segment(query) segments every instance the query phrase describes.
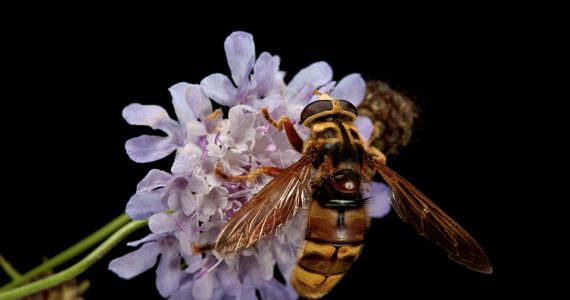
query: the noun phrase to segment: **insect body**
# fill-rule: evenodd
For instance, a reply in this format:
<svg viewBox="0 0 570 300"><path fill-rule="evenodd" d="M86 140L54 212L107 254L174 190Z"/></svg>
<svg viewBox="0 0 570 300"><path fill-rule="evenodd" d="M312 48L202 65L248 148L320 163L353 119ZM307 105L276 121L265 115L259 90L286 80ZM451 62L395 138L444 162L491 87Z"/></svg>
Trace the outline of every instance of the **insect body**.
<svg viewBox="0 0 570 300"><path fill-rule="evenodd" d="M362 139L357 128L353 123L357 115L357 109L348 101L334 99L323 93L318 100L307 105L301 115L301 122L311 130L309 138L303 143L287 116L274 121L266 109L262 109L265 119L280 130L285 130L292 145L303 154L301 159L286 169L263 167L244 176L228 176L218 169L218 175L230 180L250 179L259 174L264 173L275 177L240 210L232 217L219 234L214 245L194 245L197 251L213 249L224 255L233 255L253 245L262 238L278 234L295 215L302 211L307 213L307 223L306 236L299 253L297 263L292 272L290 282L301 296L314 299L324 296L332 289L350 268L361 252L370 220L362 193L363 185L371 181L374 174L378 171L392 190L391 204L402 220L413 226L421 235L434 241L446 250L450 258L477 272L492 273L492 268L484 251L470 235L413 186L385 165L385 156Z"/></svg>

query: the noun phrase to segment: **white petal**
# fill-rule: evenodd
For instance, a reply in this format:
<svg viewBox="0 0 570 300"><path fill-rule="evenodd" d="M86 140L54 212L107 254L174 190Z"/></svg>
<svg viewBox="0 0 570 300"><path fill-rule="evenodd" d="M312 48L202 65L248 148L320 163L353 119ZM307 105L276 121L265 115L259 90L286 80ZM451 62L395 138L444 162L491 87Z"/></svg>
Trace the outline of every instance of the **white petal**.
<svg viewBox="0 0 570 300"><path fill-rule="evenodd" d="M259 57L255 63L254 70L254 78L257 85L257 90L260 96L264 97L271 88L272 84L273 84L275 71L274 65L274 61L270 54L264 51Z"/></svg>
<svg viewBox="0 0 570 300"><path fill-rule="evenodd" d="M161 170L156 169L152 169L139 183L137 186L137 192L146 191L150 191L155 189L159 187L163 187L167 185L170 181L172 179L172 175L168 173Z"/></svg>
<svg viewBox="0 0 570 300"><path fill-rule="evenodd" d="M193 214L190 218L186 218L186 220L180 225L179 238L180 247L185 254L191 255L193 254L192 243L198 241L199 237L199 227L198 220L196 214Z"/></svg>
<svg viewBox="0 0 570 300"><path fill-rule="evenodd" d="M149 219L148 225L151 231L156 234L169 232L176 229L176 221L174 216L170 214L164 213L153 214Z"/></svg>
<svg viewBox="0 0 570 300"><path fill-rule="evenodd" d="M144 244L141 248L113 260L109 264L109 269L115 273L120 277L124 279L130 279L153 267L156 263L157 257L160 252L160 248L157 242L151 242Z"/></svg>
<svg viewBox="0 0 570 300"><path fill-rule="evenodd" d="M323 86L319 87L318 91L319 90L322 93L330 93L330 91L334 89L336 84L336 81L331 81L329 82ZM319 99L319 97L318 95L314 95L316 96L312 97L311 102ZM345 99L343 98L338 98L341 99Z"/></svg>
<svg viewBox="0 0 570 300"><path fill-rule="evenodd" d="M201 122L194 120L187 122L186 125L186 129L189 134L196 136L202 136L207 134L207 132L205 124Z"/></svg>
<svg viewBox="0 0 570 300"><path fill-rule="evenodd" d="M130 242L127 243L128 246L132 247L136 247L144 243L146 243L152 241L157 241L161 239L165 236L164 234L160 234L150 233L142 239Z"/></svg>
<svg viewBox="0 0 570 300"><path fill-rule="evenodd" d="M222 74L217 73L209 76L203 79L200 84L202 87L205 94L214 101L219 104L225 106L232 106L238 104L239 99L237 97L237 90L232 84L228 77Z"/></svg>
<svg viewBox="0 0 570 300"><path fill-rule="evenodd" d="M138 192L131 197L128 202L126 207L126 211L127 215L134 220L141 220L149 218L152 215L156 213L162 212L168 209L167 205L162 199L164 189L159 189L150 191Z"/></svg>
<svg viewBox="0 0 570 300"><path fill-rule="evenodd" d="M193 191L199 193L208 193L209 189L209 187L206 181L203 177L199 176L192 176L187 179L189 183L189 189Z"/></svg>
<svg viewBox="0 0 570 300"><path fill-rule="evenodd" d="M364 80L361 75L357 73L353 73L346 76L342 79L339 82L330 95L334 98L350 101L356 108L363 101L366 90L366 85Z"/></svg>
<svg viewBox="0 0 570 300"><path fill-rule="evenodd" d="M239 294L236 300L242 300L257 299L257 297L255 293L256 289L256 288L253 283L253 279L249 276L246 275L241 286L241 289Z"/></svg>
<svg viewBox="0 0 570 300"><path fill-rule="evenodd" d="M129 124L134 125L146 125L155 128L155 126L158 122L163 120L170 119L167 112L162 107L155 105L142 105L137 103L133 103L125 107L122 112L123 117Z"/></svg>
<svg viewBox="0 0 570 300"><path fill-rule="evenodd" d="M280 94L275 94L266 97L260 100L257 100L253 101L252 106L256 108L257 109L263 108L267 108L269 112L273 112L279 105L283 103L283 96Z"/></svg>
<svg viewBox="0 0 570 300"><path fill-rule="evenodd" d="M162 244L162 251L160 261L156 271L157 276L156 281L157 288L161 296L165 298L177 290L179 286L180 278L180 256L178 250L177 243L170 241L164 241Z"/></svg>
<svg viewBox="0 0 570 300"><path fill-rule="evenodd" d="M167 156L177 148L177 145L171 137L165 137L145 135L141 135L141 136L130 139L125 143L125 148L128 155L133 161L140 163L152 162L163 158Z"/></svg>
<svg viewBox="0 0 570 300"><path fill-rule="evenodd" d="M198 118L202 119L212 112L212 107L211 103L202 90L200 85L186 83L185 81L172 86L169 90L172 96L172 100L175 111L179 121L181 124L185 124L190 121Z"/></svg>
<svg viewBox="0 0 570 300"><path fill-rule="evenodd" d="M197 163L199 162L202 151L199 147L193 144L188 143L182 148L177 151L175 159L171 169L172 173L177 175L190 174L194 169Z"/></svg>
<svg viewBox="0 0 570 300"><path fill-rule="evenodd" d="M194 212L196 208L196 200L194 196L190 190L186 189L182 195L180 200L184 214L188 216Z"/></svg>
<svg viewBox="0 0 570 300"><path fill-rule="evenodd" d="M172 101L177 118L180 124L186 124L188 121L197 119L189 104L187 100L186 94L189 88L190 84L185 82L181 82L174 85L169 88L170 93L172 97Z"/></svg>
<svg viewBox="0 0 570 300"><path fill-rule="evenodd" d="M216 281L214 276L214 272L210 272L195 280L192 289L192 295L198 300L207 300L211 299L214 287Z"/></svg>
<svg viewBox="0 0 570 300"><path fill-rule="evenodd" d="M184 253L182 253L185 261L188 267L185 270L186 273L194 273L201 269L203 265L203 261L201 255L202 254L194 255L187 255ZM192 251L188 252L192 254ZM191 251L191 246L190 249Z"/></svg>
<svg viewBox="0 0 570 300"><path fill-rule="evenodd" d="M332 68L325 62L316 62L305 68L296 74L288 85L288 88L292 90L296 94L301 91L304 87L309 86L313 90L327 83L332 80Z"/></svg>
<svg viewBox="0 0 570 300"><path fill-rule="evenodd" d="M262 299L295 299L297 298L292 298L284 285L273 278L265 282L262 286L258 287Z"/></svg>
<svg viewBox="0 0 570 300"><path fill-rule="evenodd" d="M224 47L227 59L231 72L233 81L239 86L246 82L253 68L255 59L255 46L253 40L253 36L249 33L237 31L232 33L226 39L224 43Z"/></svg>
<svg viewBox="0 0 570 300"><path fill-rule="evenodd" d="M389 213L391 208L389 201L389 195L390 191L389 187L385 184L376 182L372 182L372 185L370 193L368 196L370 197L370 203L369 208L371 217L375 218L379 218L383 217Z"/></svg>

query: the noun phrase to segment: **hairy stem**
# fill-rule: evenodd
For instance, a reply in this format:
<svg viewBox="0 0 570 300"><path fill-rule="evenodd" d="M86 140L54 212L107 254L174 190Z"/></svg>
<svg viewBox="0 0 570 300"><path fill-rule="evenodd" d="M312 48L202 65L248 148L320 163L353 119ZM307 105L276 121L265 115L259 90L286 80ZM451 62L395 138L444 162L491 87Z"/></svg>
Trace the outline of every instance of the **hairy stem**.
<svg viewBox="0 0 570 300"><path fill-rule="evenodd" d="M50 276L14 289L3 292L0 293L0 300L20 298L30 295L39 291L47 289L72 279L79 275L100 259L122 240L133 232L145 226L148 221L144 220L140 221L132 221L127 224L118 230L82 260L70 267L60 272L54 274Z"/></svg>
<svg viewBox="0 0 570 300"><path fill-rule="evenodd" d="M64 263L90 248L109 236L119 228L128 223L130 219L127 215L123 213L106 225L69 248L38 266L22 275L16 278L11 276L13 280L0 288L0 292L7 290L14 287L19 286L44 273Z"/></svg>

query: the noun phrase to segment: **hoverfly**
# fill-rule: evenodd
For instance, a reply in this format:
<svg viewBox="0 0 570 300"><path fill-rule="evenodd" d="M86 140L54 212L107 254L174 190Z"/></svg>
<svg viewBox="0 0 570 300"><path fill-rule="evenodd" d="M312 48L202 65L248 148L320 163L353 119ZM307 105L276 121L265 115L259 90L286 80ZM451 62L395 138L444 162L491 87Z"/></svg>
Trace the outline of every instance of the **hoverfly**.
<svg viewBox="0 0 570 300"><path fill-rule="evenodd" d="M312 131L304 143L286 115L275 121L266 109L261 110L266 120L280 131L284 129L292 146L303 154L302 158L287 168L263 167L243 176L230 176L217 169L217 174L227 180L246 180L263 173L275 177L231 218L221 231L213 245L194 245L195 251L199 252L212 249L223 255L232 256L244 249L254 246L260 239L278 234L289 221L301 211L306 211L308 216L305 240L301 246L296 264L292 271L290 281L300 296L316 299L326 295L348 271L360 254L364 243L364 237L370 222L362 192L362 185L369 182L378 171L392 190L391 205L402 220L408 223L422 236L432 240L447 251L451 259L475 271L490 274L492 268L484 251L470 235L416 188L385 165L386 156L364 140L353 122L357 116L357 109L349 101L333 99L329 95L316 92L321 98L307 105L302 112L300 121Z"/></svg>

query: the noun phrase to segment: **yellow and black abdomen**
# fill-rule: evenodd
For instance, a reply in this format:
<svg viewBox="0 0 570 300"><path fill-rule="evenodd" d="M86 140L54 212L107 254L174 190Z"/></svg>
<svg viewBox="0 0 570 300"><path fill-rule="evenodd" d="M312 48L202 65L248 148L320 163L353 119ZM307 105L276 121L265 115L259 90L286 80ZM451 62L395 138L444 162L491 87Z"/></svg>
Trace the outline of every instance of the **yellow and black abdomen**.
<svg viewBox="0 0 570 300"><path fill-rule="evenodd" d="M361 252L363 246L365 233L370 223L365 206L350 200L332 200L325 203L317 201L312 202L308 218L306 238L301 248L297 263L292 272L291 283L298 293L304 297L314 299L319 298L327 294L339 281L350 268Z"/></svg>

